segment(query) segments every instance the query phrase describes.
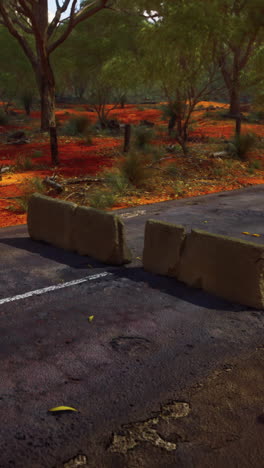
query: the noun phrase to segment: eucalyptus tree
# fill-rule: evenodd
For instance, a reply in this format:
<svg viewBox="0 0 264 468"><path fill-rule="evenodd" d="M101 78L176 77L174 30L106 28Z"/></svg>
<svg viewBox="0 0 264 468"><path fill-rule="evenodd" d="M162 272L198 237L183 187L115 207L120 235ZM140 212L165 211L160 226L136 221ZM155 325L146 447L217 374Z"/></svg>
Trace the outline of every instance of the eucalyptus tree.
<svg viewBox="0 0 264 468"><path fill-rule="evenodd" d="M83 21L88 19L107 7L109 0L98 0L86 2L77 10L77 0L56 0L56 11L53 19L50 23L48 13L48 0L0 0L0 13L1 23L7 28L9 32L18 42L30 62L34 72L41 100L41 130L50 130L52 159L53 163L58 164L58 152L55 117L55 84L54 71L51 65L50 56L67 38L76 26ZM62 20L62 15L69 10L69 15L66 20Z"/></svg>
<svg viewBox="0 0 264 468"><path fill-rule="evenodd" d="M215 57L219 66L228 92L230 105L229 112L231 116L235 117L240 114L240 106L241 94L247 85L244 79L248 74L248 68L253 56L257 54L257 50L263 46L264 6L263 0L218 0L212 2L211 17L211 22L214 22L214 31L212 35L212 39L215 47ZM260 74L257 78L261 79Z"/></svg>
<svg viewBox="0 0 264 468"><path fill-rule="evenodd" d="M169 132L176 126L174 133L176 139L183 149L184 154L188 153L187 143L189 126L193 112L199 101L205 99L219 83L217 77L217 68L213 60L213 49L210 42L210 29L207 23L207 14L206 3L202 9L199 2L186 0L168 4L164 10L161 17L155 23L148 23L142 31L139 39L142 45L144 73L146 79L151 83L158 82L168 103L166 115L170 117Z"/></svg>

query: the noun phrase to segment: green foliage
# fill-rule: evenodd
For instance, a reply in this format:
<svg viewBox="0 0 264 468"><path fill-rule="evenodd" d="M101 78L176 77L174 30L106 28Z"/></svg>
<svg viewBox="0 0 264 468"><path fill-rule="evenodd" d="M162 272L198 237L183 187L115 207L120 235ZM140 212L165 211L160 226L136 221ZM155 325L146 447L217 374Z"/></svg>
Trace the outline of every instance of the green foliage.
<svg viewBox="0 0 264 468"><path fill-rule="evenodd" d="M139 150L145 150L148 146L153 138L154 134L153 130L144 126L139 126L134 129L134 143L135 147Z"/></svg>
<svg viewBox="0 0 264 468"><path fill-rule="evenodd" d="M35 150L32 154L31 157L34 158L42 158L43 156L43 151L39 150Z"/></svg>
<svg viewBox="0 0 264 468"><path fill-rule="evenodd" d="M262 162L259 160L252 160L250 163L249 167L251 170L251 168L255 170L261 170L263 166Z"/></svg>
<svg viewBox="0 0 264 468"><path fill-rule="evenodd" d="M25 111L27 115L30 115L31 109L33 104L34 96L33 92L31 90L27 89L28 90L24 90L21 96L21 101Z"/></svg>
<svg viewBox="0 0 264 468"><path fill-rule="evenodd" d="M257 143L257 139L255 134L251 133L247 133L249 134L243 134L239 136L237 134L235 137L227 146L227 150L231 157L233 157L238 158L242 160L246 160L249 152L251 150L255 147Z"/></svg>
<svg viewBox="0 0 264 468"><path fill-rule="evenodd" d="M90 121L87 117L83 116L79 116L77 117L73 117L62 127L61 132L63 135L70 136L87 136L88 133L87 133L90 126Z"/></svg>
<svg viewBox="0 0 264 468"><path fill-rule="evenodd" d="M247 116L248 122L253 123L262 123L260 122L264 121L264 110L257 110L257 111L250 113L248 117Z"/></svg>
<svg viewBox="0 0 264 468"><path fill-rule="evenodd" d="M146 169L144 161L142 154L135 152L129 152L126 156L123 161L120 165L120 171L123 177L127 179L131 184L137 187L143 186L146 181L150 176L150 172Z"/></svg>
<svg viewBox="0 0 264 468"><path fill-rule="evenodd" d="M104 177L106 181L106 183L113 192L117 194L123 195L128 192L129 186L129 182L127 178L122 173L118 172L112 172L109 171L104 174Z"/></svg>
<svg viewBox="0 0 264 468"><path fill-rule="evenodd" d="M115 194L101 190L98 189L91 194L88 199L88 202L91 207L99 209L105 209L111 207L115 204L117 197Z"/></svg>
<svg viewBox="0 0 264 468"><path fill-rule="evenodd" d="M31 158L26 156L21 156L21 155L16 158L15 166L14 164L14 169L18 171L27 171L31 170L34 166L34 164Z"/></svg>
<svg viewBox="0 0 264 468"><path fill-rule="evenodd" d="M0 125L3 126L8 125L9 121L9 118L7 114L2 111L0 111Z"/></svg>
<svg viewBox="0 0 264 468"><path fill-rule="evenodd" d="M46 188L41 178L39 177L33 177L32 179L28 179L23 186L23 195L19 197L16 198L15 203L15 204L8 206L7 209L13 212L22 214L27 212L29 200L33 193L39 193L43 194L46 192Z"/></svg>
<svg viewBox="0 0 264 468"><path fill-rule="evenodd" d="M166 175L172 178L178 177L179 175L179 171L175 164L172 164L168 165L165 169L165 171Z"/></svg>

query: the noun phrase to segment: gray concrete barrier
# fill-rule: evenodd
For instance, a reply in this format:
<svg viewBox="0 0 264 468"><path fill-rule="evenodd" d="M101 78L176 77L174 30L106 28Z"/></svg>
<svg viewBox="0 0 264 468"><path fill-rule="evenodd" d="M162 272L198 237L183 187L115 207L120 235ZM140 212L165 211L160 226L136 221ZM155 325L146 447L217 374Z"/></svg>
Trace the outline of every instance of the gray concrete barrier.
<svg viewBox="0 0 264 468"><path fill-rule="evenodd" d="M72 241L71 237L72 233L72 226L74 222L75 211L78 205L66 202L35 193L29 200L27 219L28 229L30 237L36 240L44 241L61 248L68 250L72 250Z"/></svg>
<svg viewBox="0 0 264 468"><path fill-rule="evenodd" d="M75 251L82 255L87 255L105 263L115 265L122 265L131 261L131 253L126 243L124 227L122 220L113 214L103 212L92 208L80 207L73 203L67 202L38 194L34 194L29 200L28 215L27 219L29 235L34 239L44 241L66 250Z"/></svg>
<svg viewBox="0 0 264 468"><path fill-rule="evenodd" d="M230 237L213 234L199 230L192 230L188 236L181 256L178 274L178 279L191 286L201 288L206 291L228 300L259 309L264 308L264 245L261 245Z"/></svg>
<svg viewBox="0 0 264 468"><path fill-rule="evenodd" d="M95 258L105 263L119 265L131 262L131 254L127 246L125 238L124 225L122 221L117 216L94 209L80 206L76 208L73 230L73 239L72 243L73 249L82 255L87 255Z"/></svg>
<svg viewBox="0 0 264 468"><path fill-rule="evenodd" d="M143 256L143 266L146 271L163 275L172 276L177 276L181 250L183 246L186 234L183 226L173 224L154 220L147 220L145 228L145 234Z"/></svg>

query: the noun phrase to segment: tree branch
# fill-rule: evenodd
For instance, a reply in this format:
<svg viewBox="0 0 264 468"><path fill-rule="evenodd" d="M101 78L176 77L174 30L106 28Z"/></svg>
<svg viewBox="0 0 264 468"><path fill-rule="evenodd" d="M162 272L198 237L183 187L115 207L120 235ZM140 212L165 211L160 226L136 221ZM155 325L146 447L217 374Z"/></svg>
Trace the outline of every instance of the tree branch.
<svg viewBox="0 0 264 468"><path fill-rule="evenodd" d="M48 50L49 54L53 52L60 44L64 42L76 25L92 16L106 7L108 0L100 0L93 2L88 5L84 7L76 14L75 9L78 0L73 0L72 7L71 5L71 10L68 23L64 31L59 38L49 45Z"/></svg>

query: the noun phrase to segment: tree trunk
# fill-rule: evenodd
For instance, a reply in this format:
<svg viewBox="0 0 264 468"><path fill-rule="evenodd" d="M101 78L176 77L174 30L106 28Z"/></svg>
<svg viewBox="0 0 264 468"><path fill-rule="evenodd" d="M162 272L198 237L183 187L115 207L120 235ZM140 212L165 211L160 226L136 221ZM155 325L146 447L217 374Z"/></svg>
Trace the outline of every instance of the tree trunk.
<svg viewBox="0 0 264 468"><path fill-rule="evenodd" d="M239 91L237 87L233 86L229 91L230 101L229 114L234 117L238 116L240 113L240 98Z"/></svg>
<svg viewBox="0 0 264 468"><path fill-rule="evenodd" d="M57 136L57 132L55 114L55 84L54 75L48 60L42 64L40 61L40 70L37 71L38 81L41 103L41 131L48 131L50 135L50 143L52 164L57 165L59 164L58 149Z"/></svg>
<svg viewBox="0 0 264 468"><path fill-rule="evenodd" d="M131 126L130 124L126 124L125 126L124 141L124 152L128 152L130 147L131 131Z"/></svg>

